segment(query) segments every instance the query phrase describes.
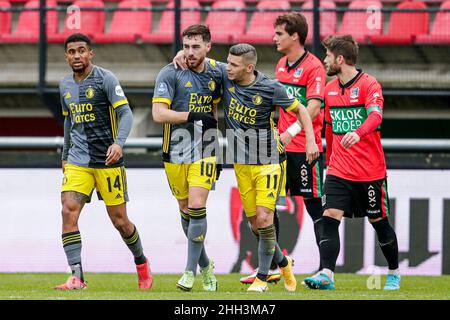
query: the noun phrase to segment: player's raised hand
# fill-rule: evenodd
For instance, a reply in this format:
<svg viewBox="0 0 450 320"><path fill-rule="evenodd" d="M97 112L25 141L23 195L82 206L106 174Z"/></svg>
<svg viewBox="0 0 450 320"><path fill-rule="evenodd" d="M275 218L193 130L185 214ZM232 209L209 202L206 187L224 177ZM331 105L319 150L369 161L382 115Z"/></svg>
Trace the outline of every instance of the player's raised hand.
<svg viewBox="0 0 450 320"><path fill-rule="evenodd" d="M306 158L308 162L308 164L310 164L316 159L319 157L319 150L317 145L315 141L308 141L306 145Z"/></svg>
<svg viewBox="0 0 450 320"><path fill-rule="evenodd" d="M287 146L290 142L291 144L291 142L293 138L291 134L288 132L286 131L280 134L280 139L284 146Z"/></svg>
<svg viewBox="0 0 450 320"><path fill-rule="evenodd" d="M354 132L350 132L346 133L341 141L341 145L345 148L347 149L351 147L355 144L360 141L360 139L359 135Z"/></svg>
<svg viewBox="0 0 450 320"><path fill-rule="evenodd" d="M117 144L112 144L108 149L106 154L107 158L105 162L106 165L109 166L117 162L122 156L122 147L121 147Z"/></svg>
<svg viewBox="0 0 450 320"><path fill-rule="evenodd" d="M174 57L172 62L173 62L175 69L180 68L185 71L188 67L186 62L186 58L184 54L183 50L180 50L175 57Z"/></svg>

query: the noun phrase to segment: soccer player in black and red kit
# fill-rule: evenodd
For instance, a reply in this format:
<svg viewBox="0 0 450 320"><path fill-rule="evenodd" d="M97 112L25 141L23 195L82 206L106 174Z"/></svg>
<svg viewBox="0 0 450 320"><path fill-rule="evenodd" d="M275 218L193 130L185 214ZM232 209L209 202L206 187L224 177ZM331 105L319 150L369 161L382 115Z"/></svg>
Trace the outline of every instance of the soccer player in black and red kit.
<svg viewBox="0 0 450 320"><path fill-rule="evenodd" d="M313 123L315 139L321 153L323 152L321 135L324 117L324 92L326 77L324 66L318 58L304 48L305 41L308 33L308 25L305 17L299 12L290 12L277 17L275 24L275 34L274 38L278 51L286 55L279 60L276 69L276 77L285 87L288 92L294 95L302 104L306 106ZM303 196L307 210L313 221L317 246L320 240L322 211L322 183L324 166L322 156L310 164L306 161L305 148L306 144L304 131L299 132L300 128L295 116L280 109L280 117L278 123L281 139L286 147L287 161L287 177L286 186L292 196Z"/></svg>
<svg viewBox="0 0 450 320"><path fill-rule="evenodd" d="M326 85L325 94L326 152L326 161L328 169L324 187L325 198L322 225L323 230L320 242L320 251L322 270L313 276L305 279L306 285L312 289L334 289L334 271L340 248L338 228L342 217L367 217L376 231L380 247L388 263L389 270L384 290L400 290L400 275L398 269L398 247L396 234L386 218L390 215L385 158L381 143L380 133L383 111L383 98L381 86L373 76L367 74L355 66L358 55L358 45L350 35L328 37L323 43L326 50L325 67L328 76L338 76Z"/></svg>

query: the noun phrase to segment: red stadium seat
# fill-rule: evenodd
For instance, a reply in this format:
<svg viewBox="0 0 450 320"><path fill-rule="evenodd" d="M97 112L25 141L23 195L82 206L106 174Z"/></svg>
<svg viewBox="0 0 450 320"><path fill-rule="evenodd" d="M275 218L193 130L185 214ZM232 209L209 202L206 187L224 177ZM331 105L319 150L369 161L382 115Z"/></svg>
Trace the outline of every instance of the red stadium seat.
<svg viewBox="0 0 450 320"><path fill-rule="evenodd" d="M368 37L372 36L381 35L383 27L383 14L381 11L377 13L379 16L379 20L375 21L377 18L372 19L368 19L372 14L373 16L373 11L369 12L345 12L343 18L339 34L351 34L356 41L360 43L367 43ZM348 9L368 9L369 7L373 7L381 9L382 5L380 1L376 0L357 0L350 3ZM378 23L379 22L379 26L371 25L369 23Z"/></svg>
<svg viewBox="0 0 450 320"><path fill-rule="evenodd" d="M64 42L69 35L80 32L85 34L91 37L95 34L99 34L104 32L105 20L105 11L98 11L90 10L92 11L81 10L79 16L79 22L77 18L78 14L77 12L71 12L66 16L64 29L61 33L48 37L48 41L52 43L59 42ZM104 4L103 1L93 0L78 0L73 3L73 6L77 6L81 8L104 8Z"/></svg>
<svg viewBox="0 0 450 320"><path fill-rule="evenodd" d="M11 30L12 12L0 12L0 39L3 34L11 34ZM10 3L6 1L0 1L0 8L10 9L11 7Z"/></svg>
<svg viewBox="0 0 450 320"><path fill-rule="evenodd" d="M378 44L389 45L393 44L400 45L407 45L412 44L416 35L421 34L428 33L429 15L427 12L393 12L391 15L388 33L384 35L372 36L370 37L370 41L374 44ZM401 3L396 7L399 9L427 9L426 5L422 2L414 2L406 1Z"/></svg>
<svg viewBox="0 0 450 320"><path fill-rule="evenodd" d="M220 11L210 12L207 17L205 23L210 29L212 36L212 41L215 43L228 43L232 42L233 36L240 36L245 32L246 22L246 14L244 11L240 12ZM226 8L245 9L245 2L238 0L218 0L213 4L212 8Z"/></svg>
<svg viewBox="0 0 450 320"><path fill-rule="evenodd" d="M34 43L38 41L39 37L39 10L34 11L22 11L20 14L15 32L11 34L6 34L1 37L1 42L18 43ZM57 32L57 24L58 24L56 11L47 11L47 36L51 36ZM26 3L27 4L23 7L28 9L35 8L39 8L39 0L34 0ZM51 0L47 0L47 6L52 7L56 7L56 1Z"/></svg>
<svg viewBox="0 0 450 320"><path fill-rule="evenodd" d="M272 44L274 35L274 22L277 16L287 11L282 11L280 12L254 12L251 17L248 29L244 35L234 37L234 42L244 43ZM265 0L258 2L257 9L290 9L291 7L289 2L285 0Z"/></svg>
<svg viewBox="0 0 450 320"><path fill-rule="evenodd" d="M416 39L416 43L421 43L425 44L429 43L444 44L450 44L450 12L438 12L436 16L430 32L430 34L424 34L418 35ZM450 1L446 1L439 7L442 9L450 9Z"/></svg>
<svg viewBox="0 0 450 320"><path fill-rule="evenodd" d="M152 19L152 11L121 11L119 10L115 12L110 25L109 31L104 34L102 33L94 35L94 40L101 43L106 42L135 42L141 35L149 33L151 29ZM151 8L150 0L125 0L119 4L118 8Z"/></svg>
<svg viewBox="0 0 450 320"><path fill-rule="evenodd" d="M334 35L336 32L336 12L324 12L320 14L320 36L322 39L330 35ZM313 35L313 12L309 11L310 12L303 12L308 23L309 28L308 35L306 41L308 43L312 43ZM320 8L335 9L336 5L333 1L323 0L320 3ZM301 9L313 9L313 1L311 0L304 3Z"/></svg>
<svg viewBox="0 0 450 320"><path fill-rule="evenodd" d="M162 15L156 32L150 34L146 34L142 36L142 42L159 43L170 43L174 41L174 11L170 10L168 11L164 11ZM200 11L181 11L181 32L187 27L193 24L197 24L201 23L201 15ZM200 8L199 2L196 0L182 0L181 4L183 8ZM172 0L169 4L167 8L173 8L174 4Z"/></svg>

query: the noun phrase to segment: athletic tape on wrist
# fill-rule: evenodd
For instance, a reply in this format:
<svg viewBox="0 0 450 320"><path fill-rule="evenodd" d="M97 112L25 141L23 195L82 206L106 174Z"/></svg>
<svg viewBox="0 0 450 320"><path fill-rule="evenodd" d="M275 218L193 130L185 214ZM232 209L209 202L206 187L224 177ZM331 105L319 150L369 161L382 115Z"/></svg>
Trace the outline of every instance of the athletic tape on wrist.
<svg viewBox="0 0 450 320"><path fill-rule="evenodd" d="M301 127L298 123L299 122L295 122L289 127L288 127L286 131L293 137L297 135L297 134L301 132L302 128Z"/></svg>

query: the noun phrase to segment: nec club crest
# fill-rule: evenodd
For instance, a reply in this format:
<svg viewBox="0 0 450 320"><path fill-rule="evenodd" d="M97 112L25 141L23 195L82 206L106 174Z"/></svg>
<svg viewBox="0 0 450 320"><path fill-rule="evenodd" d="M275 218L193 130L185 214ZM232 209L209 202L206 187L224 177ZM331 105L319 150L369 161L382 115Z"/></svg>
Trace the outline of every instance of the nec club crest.
<svg viewBox="0 0 450 320"><path fill-rule="evenodd" d="M300 78L302 74L303 70L302 68L297 68L296 71L295 71L293 76L296 78Z"/></svg>
<svg viewBox="0 0 450 320"><path fill-rule="evenodd" d="M357 88L352 88L350 92L350 97L351 99L355 99L358 98L360 89L358 88L360 87L355 87Z"/></svg>

